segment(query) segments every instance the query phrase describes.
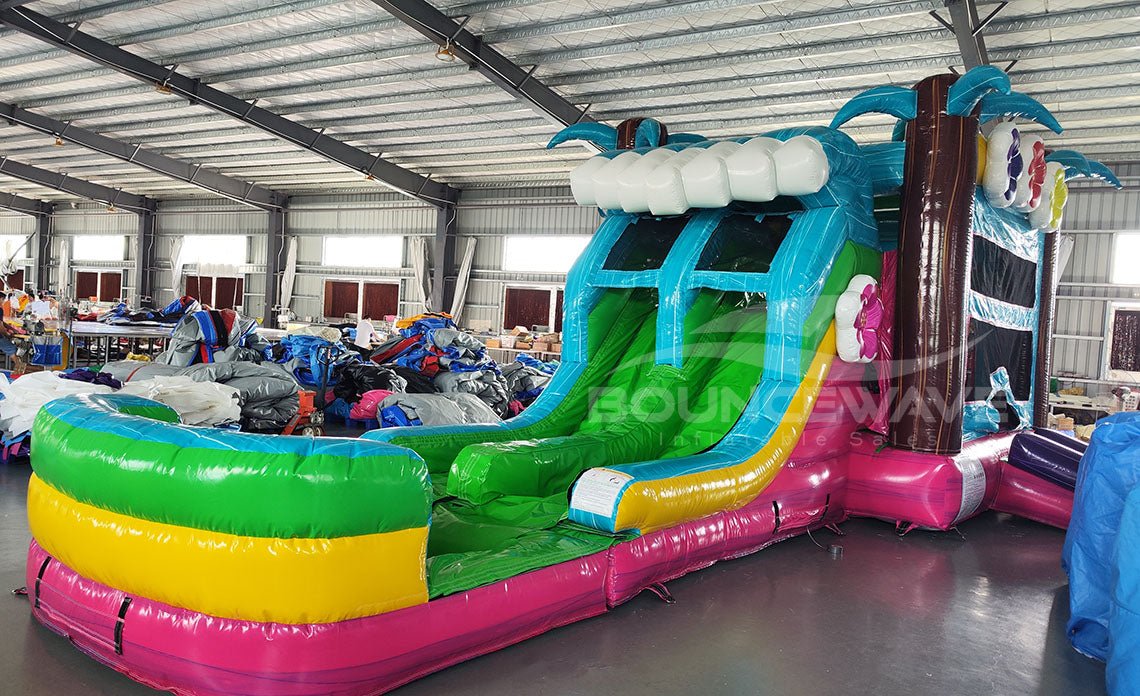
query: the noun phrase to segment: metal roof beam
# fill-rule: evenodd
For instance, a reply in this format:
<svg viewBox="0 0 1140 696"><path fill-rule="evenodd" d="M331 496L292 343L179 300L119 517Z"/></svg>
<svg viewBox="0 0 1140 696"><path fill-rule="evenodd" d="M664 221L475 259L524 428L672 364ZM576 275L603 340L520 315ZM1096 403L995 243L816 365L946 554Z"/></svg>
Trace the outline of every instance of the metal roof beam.
<svg viewBox="0 0 1140 696"><path fill-rule="evenodd" d="M153 209L154 201L143 196L133 194L92 182L21 163L4 156L0 158L0 174L2 174L47 188L95 201L113 207L126 209L132 212L140 213Z"/></svg>
<svg viewBox="0 0 1140 696"><path fill-rule="evenodd" d="M829 42L812 42L776 49L769 49L698 59L686 59L606 70L567 72L543 77L546 84L556 86L658 74L664 69L674 73L730 66L738 67L743 59L751 63L802 58L807 51L816 56L845 51L936 42L947 39L944 29L902 32ZM303 83L241 91L244 98L264 98L322 91L446 78L463 74L467 68L441 67L432 70L403 71L317 83ZM1055 28L1083 22L1130 18L1140 15L1140 6L1133 5L1114 5L1069 12L1055 12L997 21L992 26L997 33L1010 33ZM214 83L271 75L277 78L282 72L302 74L307 71L344 64L371 62L400 55L409 55L409 46L364 52L355 49L350 55L331 54L320 58L258 68L248 68L212 75L210 79ZM1057 52L1072 53L1134 47L1136 38L1135 34L1108 41L1104 37L1056 42ZM77 75L45 76L0 84L0 89L22 89L75 80ZM75 100L69 95L55 95L25 102L25 106L69 103ZM484 41L508 40L525 29L513 28L489 33ZM742 3L738 0L714 2L676 4L677 9L693 5L713 9L711 5L731 6ZM135 96L136 92L114 89L101 92L107 96ZM567 22L556 26L550 24L549 31L557 35L574 23ZM1022 45L1007 49L995 49L1000 53L1016 52L1019 59ZM606 16L607 20L619 21L629 12ZM538 54L534 61L549 62L546 56ZM171 60L185 64L185 56ZM423 49L412 47L412 55ZM1082 51L1081 43L1091 47Z"/></svg>
<svg viewBox="0 0 1140 696"><path fill-rule="evenodd" d="M568 101L534 76L537 65L528 70L518 65L464 28L466 20L461 24L456 22L423 0L371 0L376 4L439 46L444 55L453 55L516 99L530 105L536 112L558 125L569 125L584 121L594 121L584 110Z"/></svg>
<svg viewBox="0 0 1140 696"><path fill-rule="evenodd" d="M705 84L692 82L640 90L638 94L646 98L695 93L699 91L721 91L733 87L755 88L771 84L786 86L791 84L878 74L882 72L925 71L943 66L958 55L947 53L915 59L828 67L820 70L768 72L752 76L709 81ZM1072 40L1060 42L1019 45L1010 49L996 49L993 53L996 59L1003 60L1016 55L1024 59L1054 57L1062 55L1098 54L1117 48L1132 48L1140 38L1140 34L1132 34L1106 40ZM208 115L200 118L184 118L151 119L137 122L119 122L108 126L119 132L135 131L150 131L160 128L178 128L176 133L149 133L146 140L151 143L179 141L195 138L197 134L186 130L184 126L205 124L225 117ZM1076 66L1054 70L1057 75L1090 76L1117 75L1129 72L1129 63L1109 63L1101 65ZM626 93L615 91L599 91L580 95L583 100L598 104L626 98ZM114 108L83 112L83 119L118 117L134 113L132 109ZM599 75L599 79L619 79L643 76L643 69L635 67ZM249 131L238 128L209 131L216 136L249 139ZM553 79L559 83L574 84L581 82L578 72ZM698 70L708 58L700 65L687 63L676 65L677 71ZM352 100L345 104L364 106L359 102L387 101L389 97ZM1042 70L1031 70L1018 72L1019 84ZM708 69L719 68L723 58L718 56L716 65L709 63ZM349 86L331 82L327 87L333 89ZM453 94L448 90L443 90L441 97Z"/></svg>
<svg viewBox="0 0 1140 696"><path fill-rule="evenodd" d="M0 101L0 119L72 142L85 148L140 167L238 202L265 210L282 207L284 195L259 186L229 177L211 169L204 169L202 165L182 161L121 141Z"/></svg>
<svg viewBox="0 0 1140 696"><path fill-rule="evenodd" d="M1078 24L1140 17L1140 7L1133 3L1120 3L1110 5L1036 14L994 21L993 32L1005 34L1056 28ZM836 52L890 46L921 44L948 39L945 30L936 27L929 30L890 32L830 42L803 42L775 51L790 59L800 58L805 50L821 45L834 45ZM658 48L674 48L704 41L752 39L756 33L778 34L780 30L775 23L755 24L697 32L687 31L653 38ZM293 63L286 67L290 73L417 55L406 46L365 51L358 49L330 54ZM520 62L549 64L555 59L582 59L644 50L644 42L623 41L584 48L572 58L560 50L517 57ZM210 76L215 82L281 75L281 65L267 65L262 67L242 68ZM771 48L752 51L731 52L718 56L723 64L738 66L745 61L770 58ZM881 21L889 21L896 16L873 5L862 14L847 15L869 21L876 10ZM784 30L821 28L819 21L804 17L784 26ZM677 61L643 62L646 74L659 75ZM514 38L514 28L489 33L484 41L496 43ZM559 35L565 27L549 25L549 35ZM547 84L560 84L560 80L545 76ZM925 4L924 12L937 5L937 1ZM840 17L832 17L832 24L844 23ZM608 72L589 70L579 73L586 76L593 72ZM454 75L454 69L442 68L439 72L447 71Z"/></svg>
<svg viewBox="0 0 1140 696"><path fill-rule="evenodd" d="M41 216L45 214L45 210L50 206L44 202L28 198L12 193L0 193L0 208L33 216Z"/></svg>
<svg viewBox="0 0 1140 696"><path fill-rule="evenodd" d="M983 65L990 64L983 33L990 22L1010 3L1002 2L984 19L980 19L975 0L945 0L945 4L950 17L949 21L945 20L935 10L930 13L934 18L954 33L964 65L967 70Z"/></svg>
<svg viewBox="0 0 1140 696"><path fill-rule="evenodd" d="M185 98L190 102L219 112L297 145L326 159L363 174L401 193L438 206L457 199L457 190L384 160L381 155L373 155L217 89L105 42L95 37L26 9L0 11L0 22L21 32L142 81Z"/></svg>
<svg viewBox="0 0 1140 696"><path fill-rule="evenodd" d="M286 14L314 9L339 3L344 0L289 0L263 7L218 15L199 20L174 24L165 24L161 27L115 35L107 39L117 45L128 45L176 37L216 28L227 27L257 20L273 18ZM6 56L0 60L0 66L13 66L33 60L46 60L66 55L63 50L41 50L39 51ZM65 22L91 19L115 13L118 9L96 12L94 7L91 11L69 14L58 19ZM154 5L151 0L144 5Z"/></svg>

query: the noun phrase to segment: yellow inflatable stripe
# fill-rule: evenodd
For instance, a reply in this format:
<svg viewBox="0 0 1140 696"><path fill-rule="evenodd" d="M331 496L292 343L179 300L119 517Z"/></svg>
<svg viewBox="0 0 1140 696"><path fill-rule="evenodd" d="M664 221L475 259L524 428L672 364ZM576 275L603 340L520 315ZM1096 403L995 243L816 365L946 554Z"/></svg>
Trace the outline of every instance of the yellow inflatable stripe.
<svg viewBox="0 0 1140 696"><path fill-rule="evenodd" d="M737 509L754 500L771 482L798 442L826 378L835 355L835 327L833 323L825 335L804 378L791 401L787 412L770 439L759 452L743 462L724 468L663 479L633 483L625 492L620 502L616 522L617 530L637 529L647 532L683 523L723 511Z"/></svg>
<svg viewBox="0 0 1140 696"><path fill-rule="evenodd" d="M289 624L328 623L381 613L427 602L425 559L428 527L374 534L328 539L245 537L141 520L84 504L63 494L33 475L28 488L28 515L32 533L47 552L83 576L129 593L217 617Z"/></svg>

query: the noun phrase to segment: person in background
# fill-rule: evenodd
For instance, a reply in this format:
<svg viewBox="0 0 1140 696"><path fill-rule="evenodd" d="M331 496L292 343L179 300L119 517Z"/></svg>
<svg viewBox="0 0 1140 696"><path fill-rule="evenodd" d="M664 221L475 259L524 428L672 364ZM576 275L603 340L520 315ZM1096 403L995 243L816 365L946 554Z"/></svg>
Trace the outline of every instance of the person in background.
<svg viewBox="0 0 1140 696"><path fill-rule="evenodd" d="M40 320L55 318L55 310L46 292L40 291L36 300L30 303L28 310L35 319Z"/></svg>
<svg viewBox="0 0 1140 696"><path fill-rule="evenodd" d="M25 373L26 365L21 357L20 350L15 341L20 335L18 331L13 327L5 322L0 321L0 353L9 357L12 361L13 368L12 372L17 375Z"/></svg>
<svg viewBox="0 0 1140 696"><path fill-rule="evenodd" d="M355 331L354 345L366 352L371 350L374 335L378 341L382 339L376 333L375 328L369 316L366 316L357 323Z"/></svg>
<svg viewBox="0 0 1140 696"><path fill-rule="evenodd" d="M23 290L15 289L5 294L2 306L4 320L18 320L23 311L25 310L29 302L29 296Z"/></svg>

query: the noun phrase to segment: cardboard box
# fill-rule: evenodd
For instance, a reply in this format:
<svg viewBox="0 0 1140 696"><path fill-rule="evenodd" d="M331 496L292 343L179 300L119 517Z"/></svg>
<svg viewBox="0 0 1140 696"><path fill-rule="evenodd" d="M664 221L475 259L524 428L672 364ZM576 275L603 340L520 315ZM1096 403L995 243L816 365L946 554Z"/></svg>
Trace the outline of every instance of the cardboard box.
<svg viewBox="0 0 1140 696"><path fill-rule="evenodd" d="M550 349L552 344L548 342L542 341L533 341L533 350L540 352L548 352Z"/></svg>
<svg viewBox="0 0 1140 696"><path fill-rule="evenodd" d="M485 348L501 348L502 344L501 340L497 338L493 338L485 340Z"/></svg>
<svg viewBox="0 0 1140 696"><path fill-rule="evenodd" d="M511 335L518 337L519 336L526 336L530 334L529 330L523 326L517 326L511 331Z"/></svg>
<svg viewBox="0 0 1140 696"><path fill-rule="evenodd" d="M552 343L550 348L550 352L559 354L560 355L562 351L563 345L560 341L559 343Z"/></svg>
<svg viewBox="0 0 1140 696"><path fill-rule="evenodd" d="M533 344L528 341L522 341L520 340L515 342L515 348L521 350L530 350L533 348Z"/></svg>
<svg viewBox="0 0 1140 696"><path fill-rule="evenodd" d="M535 341L539 341L552 344L561 342L561 334L557 333L546 333L548 334L543 334L537 337Z"/></svg>

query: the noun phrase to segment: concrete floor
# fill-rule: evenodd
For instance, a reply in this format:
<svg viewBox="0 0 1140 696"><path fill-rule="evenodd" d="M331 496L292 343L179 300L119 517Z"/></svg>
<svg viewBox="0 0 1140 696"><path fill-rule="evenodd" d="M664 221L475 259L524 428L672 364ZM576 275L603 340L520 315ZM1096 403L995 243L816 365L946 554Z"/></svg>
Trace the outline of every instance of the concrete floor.
<svg viewBox="0 0 1140 696"><path fill-rule="evenodd" d="M842 559L832 559L803 536L746 558L719 564L669 584L677 603L669 606L646 593L604 616L575 624L427 677L394 693L400 696L448 694L657 695L910 696L978 694L1068 696L1105 693L1103 665L1074 653L1064 638L1064 624L1068 614L1066 578L1058 566L1064 533L1030 522L990 513L961 525L962 535L915 532L900 540L888 524L860 519L842 525L848 536L838 540L825 530L814 535L822 543L841 543L846 550ZM32 621L25 598L0 596L0 692L11 696L156 694L85 657L63 640ZM0 589L23 586L23 560L28 537L24 500L28 474L27 465L0 466Z"/></svg>

